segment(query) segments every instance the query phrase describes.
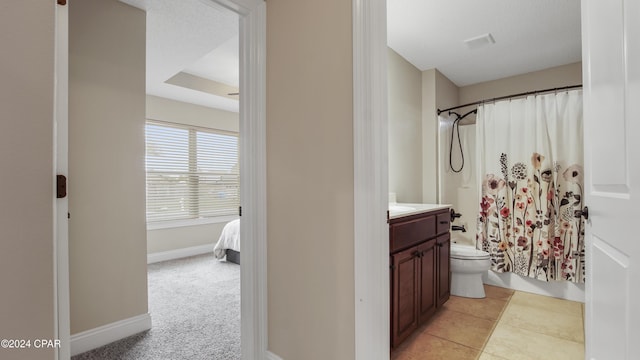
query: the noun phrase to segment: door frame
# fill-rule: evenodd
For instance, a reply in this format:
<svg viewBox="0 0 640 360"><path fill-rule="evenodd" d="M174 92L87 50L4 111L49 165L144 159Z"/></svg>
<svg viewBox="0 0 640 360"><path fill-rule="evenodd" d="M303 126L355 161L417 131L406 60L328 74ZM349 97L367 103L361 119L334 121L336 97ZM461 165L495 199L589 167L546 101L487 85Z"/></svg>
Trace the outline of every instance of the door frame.
<svg viewBox="0 0 640 360"><path fill-rule="evenodd" d="M217 2L237 12L240 18L240 87L242 94L240 98L240 173L252 175L242 177L240 187L243 213L240 234L241 238L252 240L241 242L241 251L243 260L241 264L241 345L242 359L268 359L267 316L267 233L266 146L266 3L262 0L208 0Z"/></svg>
<svg viewBox="0 0 640 360"><path fill-rule="evenodd" d="M267 331L266 194L266 3L262 0L207 0L213 1L237 13L240 18L240 88L243 92L240 98L240 172L251 176L243 178L240 185L243 220L240 231L242 238L253 240L241 242L243 258L241 265L241 344L242 360L275 358L267 350ZM55 352L55 358L65 360L70 358L69 260L68 253L68 225L67 221L68 201L54 199L54 294L54 334L64 345ZM56 5L55 32L55 85L54 92L55 102L54 121L55 127L53 164L58 174L67 175L68 153L68 6Z"/></svg>
<svg viewBox="0 0 640 360"><path fill-rule="evenodd" d="M55 13L54 58L55 67L54 78L54 116L53 139L53 158L54 180L58 174L68 177L68 41L68 6L56 5ZM61 341L62 346L55 351L54 359L70 359L70 314L68 236L68 197L60 198L54 198L53 210L54 240L53 252L54 262L54 336ZM56 194L55 188L52 194Z"/></svg>
<svg viewBox="0 0 640 360"><path fill-rule="evenodd" d="M354 180L354 248L355 360L388 360L390 352L390 319L389 242L387 218L388 202L388 160L387 67L386 0L352 0L353 42Z"/></svg>

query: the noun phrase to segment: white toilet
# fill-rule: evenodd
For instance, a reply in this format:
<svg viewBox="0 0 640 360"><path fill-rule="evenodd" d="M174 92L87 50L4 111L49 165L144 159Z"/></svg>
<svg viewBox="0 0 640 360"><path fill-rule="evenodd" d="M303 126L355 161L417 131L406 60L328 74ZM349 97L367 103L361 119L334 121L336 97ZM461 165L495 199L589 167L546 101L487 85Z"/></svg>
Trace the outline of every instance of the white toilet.
<svg viewBox="0 0 640 360"><path fill-rule="evenodd" d="M482 276L490 267L489 253L478 249L471 245L463 245L452 241L451 246L450 258L451 278L451 295L470 298L485 298L485 293L482 280Z"/></svg>

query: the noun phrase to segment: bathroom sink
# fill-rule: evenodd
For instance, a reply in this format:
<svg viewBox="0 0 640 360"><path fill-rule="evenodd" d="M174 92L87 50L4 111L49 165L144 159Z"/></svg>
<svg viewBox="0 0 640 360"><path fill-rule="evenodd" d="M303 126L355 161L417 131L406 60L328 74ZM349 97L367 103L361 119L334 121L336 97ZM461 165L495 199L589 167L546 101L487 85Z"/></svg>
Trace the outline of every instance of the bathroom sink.
<svg viewBox="0 0 640 360"><path fill-rule="evenodd" d="M389 206L388 210L391 212L407 212L416 210L416 208L408 206L398 205L389 205Z"/></svg>
<svg viewBox="0 0 640 360"><path fill-rule="evenodd" d="M412 203L389 203L388 207L389 213L389 219L394 218L401 217L418 214L425 212L436 210L448 209L451 205L441 204L434 204Z"/></svg>

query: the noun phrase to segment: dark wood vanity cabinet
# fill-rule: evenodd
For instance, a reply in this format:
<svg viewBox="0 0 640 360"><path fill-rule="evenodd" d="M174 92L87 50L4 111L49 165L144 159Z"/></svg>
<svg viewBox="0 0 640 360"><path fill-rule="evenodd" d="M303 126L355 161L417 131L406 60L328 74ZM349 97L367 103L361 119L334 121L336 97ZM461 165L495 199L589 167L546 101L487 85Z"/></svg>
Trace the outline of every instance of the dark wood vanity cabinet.
<svg viewBox="0 0 640 360"><path fill-rule="evenodd" d="M437 306L439 307L449 299L450 293L450 234L446 233L438 236L436 241L437 247L437 269L438 274L437 281Z"/></svg>
<svg viewBox="0 0 640 360"><path fill-rule="evenodd" d="M414 247L403 251L399 252L391 256L392 265L391 292L391 302L392 304L391 317L392 322L391 329L392 334L391 338L393 346L408 337L418 326L418 304L419 298L418 294L419 280L419 263L418 258L414 253L418 250Z"/></svg>
<svg viewBox="0 0 640 360"><path fill-rule="evenodd" d="M437 280L436 275L438 273L437 262L437 257L436 242L434 238L418 246L419 258L419 264L420 282L418 292L420 302L419 307L418 322L423 323L431 317L435 312L437 304L436 293L436 284Z"/></svg>
<svg viewBox="0 0 640 360"><path fill-rule="evenodd" d="M395 347L408 337L421 324L427 321L435 312L449 297L449 214L447 209L443 209L389 220L390 230L391 308L391 346Z"/></svg>

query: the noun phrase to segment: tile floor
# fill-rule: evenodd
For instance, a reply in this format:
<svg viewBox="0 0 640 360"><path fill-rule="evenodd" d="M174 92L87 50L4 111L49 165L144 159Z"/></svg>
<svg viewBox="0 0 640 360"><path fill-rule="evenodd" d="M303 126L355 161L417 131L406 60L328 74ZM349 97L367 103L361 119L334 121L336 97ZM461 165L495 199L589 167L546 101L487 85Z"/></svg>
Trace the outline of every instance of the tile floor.
<svg viewBox="0 0 640 360"><path fill-rule="evenodd" d="M579 360L584 359L584 338L583 303L575 302L485 285L486 299L471 299L452 296L443 307L428 323L417 329L413 335L391 353L392 360L527 360Z"/></svg>

